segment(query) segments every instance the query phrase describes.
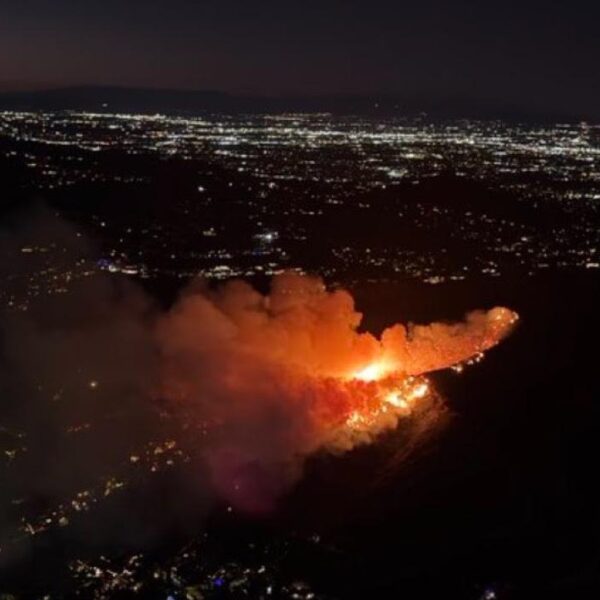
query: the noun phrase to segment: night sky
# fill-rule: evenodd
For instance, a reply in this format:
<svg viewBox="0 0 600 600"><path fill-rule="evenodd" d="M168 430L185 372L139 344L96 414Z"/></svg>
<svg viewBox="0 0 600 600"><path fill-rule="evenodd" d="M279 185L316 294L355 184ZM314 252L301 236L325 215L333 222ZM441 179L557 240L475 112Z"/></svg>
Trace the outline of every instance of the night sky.
<svg viewBox="0 0 600 600"><path fill-rule="evenodd" d="M1 89L89 84L112 84L128 86L219 90L263 94L350 92L394 92L413 98L488 100L542 110L554 110L600 118L599 36L600 2L573 0L562 2L523 0L519 2L426 0L415 2L327 0L284 1L210 0L3 0L0 10L0 85Z"/></svg>

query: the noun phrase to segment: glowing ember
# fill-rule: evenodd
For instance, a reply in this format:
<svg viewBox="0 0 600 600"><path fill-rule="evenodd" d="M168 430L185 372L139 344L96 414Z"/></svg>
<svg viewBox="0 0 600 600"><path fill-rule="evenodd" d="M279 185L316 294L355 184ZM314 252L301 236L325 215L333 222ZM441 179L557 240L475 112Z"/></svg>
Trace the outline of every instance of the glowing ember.
<svg viewBox="0 0 600 600"><path fill-rule="evenodd" d="M398 408L403 408L405 409L409 407L408 401L397 391L392 391L387 394L384 399L387 403Z"/></svg>
<svg viewBox="0 0 600 600"><path fill-rule="evenodd" d="M424 397L428 392L429 388L427 383L423 382L421 383L420 383L412 390L411 394L410 399L415 399Z"/></svg>

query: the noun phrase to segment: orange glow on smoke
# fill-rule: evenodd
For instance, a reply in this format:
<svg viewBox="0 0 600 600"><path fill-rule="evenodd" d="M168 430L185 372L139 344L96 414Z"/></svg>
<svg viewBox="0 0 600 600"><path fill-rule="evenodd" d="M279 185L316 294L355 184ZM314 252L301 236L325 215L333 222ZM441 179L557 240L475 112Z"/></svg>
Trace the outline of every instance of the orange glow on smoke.
<svg viewBox="0 0 600 600"><path fill-rule="evenodd" d="M354 373L353 372L352 378L367 382L371 381L375 381L381 379L388 369L384 363L373 363Z"/></svg>
<svg viewBox="0 0 600 600"><path fill-rule="evenodd" d="M209 438L211 463L217 486L230 501L245 504L238 498L239 474L247 464L277 480L282 469L295 474L298 461L317 450L344 451L371 441L383 431L394 429L402 419L413 429L414 437L422 434L442 409L442 403L426 376L429 372L476 362L511 331L519 316L503 307L469 313L463 322L422 325L394 324L379 335L358 331L362 315L355 310L353 297L345 290L328 290L320 279L287 272L273 279L270 294L264 296L242 281L232 281L216 292L194 287L184 294L157 331L163 354L163 396L184 404L203 421L222 424Z"/></svg>

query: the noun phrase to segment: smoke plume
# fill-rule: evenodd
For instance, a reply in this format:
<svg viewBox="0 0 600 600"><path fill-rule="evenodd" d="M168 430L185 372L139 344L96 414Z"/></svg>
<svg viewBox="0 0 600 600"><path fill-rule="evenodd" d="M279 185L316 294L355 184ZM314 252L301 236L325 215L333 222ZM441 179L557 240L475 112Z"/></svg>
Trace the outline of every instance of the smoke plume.
<svg viewBox="0 0 600 600"><path fill-rule="evenodd" d="M383 430L395 427L399 420L434 410L434 395L422 374L466 361L496 344L510 330L517 316L505 308L470 313L463 323L414 326L395 325L384 331L380 338L358 330L361 320L351 295L342 289L328 291L321 279L289 272L273 278L270 294L263 296L243 281L232 281L216 291L186 290L170 312L157 321L157 343L161 356L161 394L213 425L213 434L207 444L207 458L216 490L231 502L248 509L261 508L297 475L303 458L319 450L343 451L370 441Z"/></svg>
<svg viewBox="0 0 600 600"><path fill-rule="evenodd" d="M425 374L466 361L492 347L509 332L517 316L506 308L472 312L459 324L393 325L378 337L360 330L361 317L349 292L339 289L328 290L321 279L290 272L274 277L269 295L263 295L243 281L232 281L215 290L193 281L169 310L160 310L142 289L124 278L91 272L75 283L69 280L70 269L93 254L90 244L73 228L43 211L25 226L0 235L5 278L17 273L20 297L40 288L39 277L53 282L65 278L63 293L31 300L27 310L9 310L0 319L0 391L5 400L0 410L0 434L26 440L28 452L6 451L22 474L3 487L0 499L9 502L29 494L61 497L83 487L97 473L108 472L159 432L150 423L166 405L195 445L218 497L249 512L265 510L300 475L304 459L318 451L342 452L373 440L381 431L393 429L401 421L411 425L415 436L421 434L441 404Z"/></svg>

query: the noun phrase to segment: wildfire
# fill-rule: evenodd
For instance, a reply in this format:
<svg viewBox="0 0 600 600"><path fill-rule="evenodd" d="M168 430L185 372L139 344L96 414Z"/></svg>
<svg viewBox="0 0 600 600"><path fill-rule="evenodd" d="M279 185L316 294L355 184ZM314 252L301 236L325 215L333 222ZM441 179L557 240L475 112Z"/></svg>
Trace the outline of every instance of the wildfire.
<svg viewBox="0 0 600 600"><path fill-rule="evenodd" d="M268 481L277 480L281 469L295 470L297 461L321 449L344 451L373 440L379 433L395 428L401 419L414 429L414 437L419 436L443 409L441 401L426 376L430 372L476 362L510 332L519 316L503 307L469 313L461 323L394 324L378 336L358 330L362 315L355 310L353 298L345 289L328 290L320 279L286 272L273 279L270 295L263 295L241 281L233 281L214 293L195 288L184 294L159 325L158 338L164 360L162 378L165 396L188 404L203 420L223 424L211 439L210 465L218 489L233 502L238 496L239 479L247 464L269 473Z"/></svg>
<svg viewBox="0 0 600 600"><path fill-rule="evenodd" d="M356 379L367 382L371 381L375 381L381 379L387 371L387 366L383 363L372 363L360 370L351 375L351 378Z"/></svg>
<svg viewBox="0 0 600 600"><path fill-rule="evenodd" d="M382 403L386 403L396 408L403 409L409 409L413 401L422 398L428 394L430 390L430 385L425 377L416 377L412 376L404 377L389 377L390 367L382 362L378 362L370 364L354 373L350 379L366 382L380 382L379 388L383 388L383 390L378 390L377 397Z"/></svg>
<svg viewBox="0 0 600 600"><path fill-rule="evenodd" d="M390 365L383 361L370 363L350 374L344 384L347 388L351 400L350 409L341 428L346 435L370 432L376 433L380 429L392 427L400 418L409 417L416 407L417 402L431 394L431 385L425 376L410 376L394 374Z"/></svg>

